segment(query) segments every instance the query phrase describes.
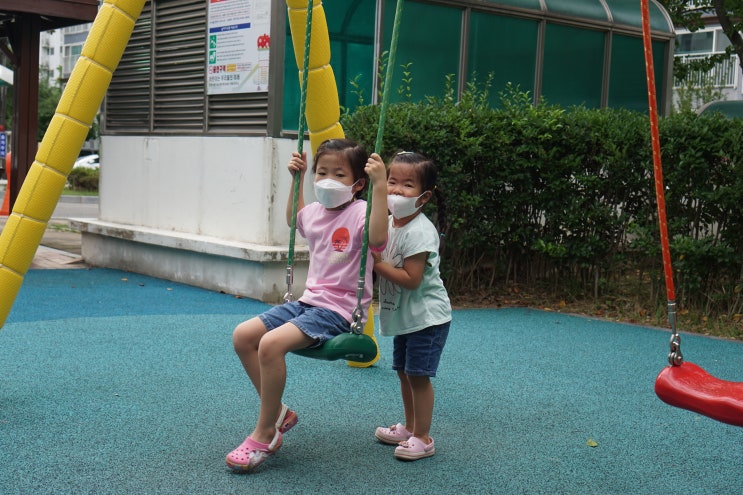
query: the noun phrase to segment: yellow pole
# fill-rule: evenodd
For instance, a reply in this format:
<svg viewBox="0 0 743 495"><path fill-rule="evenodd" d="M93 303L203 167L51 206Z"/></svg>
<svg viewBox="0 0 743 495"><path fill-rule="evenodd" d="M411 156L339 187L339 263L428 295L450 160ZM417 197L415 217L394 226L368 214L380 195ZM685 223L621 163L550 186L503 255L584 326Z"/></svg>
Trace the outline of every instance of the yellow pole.
<svg viewBox="0 0 743 495"><path fill-rule="evenodd" d="M305 115L310 136L311 150L315 152L320 143L328 139L336 139L345 137L340 122L340 105L333 70L330 64L331 52L327 22L322 2L318 0L314 4L312 15L312 26L306 108ZM287 0L288 15L296 62L299 69L299 78L301 82L302 73L308 0Z"/></svg>
<svg viewBox="0 0 743 495"><path fill-rule="evenodd" d="M0 236L0 329L5 322L64 187L68 176L81 149L90 127L102 101L146 0L104 0L95 19L90 32L52 119L39 147L34 161L20 190L12 211Z"/></svg>

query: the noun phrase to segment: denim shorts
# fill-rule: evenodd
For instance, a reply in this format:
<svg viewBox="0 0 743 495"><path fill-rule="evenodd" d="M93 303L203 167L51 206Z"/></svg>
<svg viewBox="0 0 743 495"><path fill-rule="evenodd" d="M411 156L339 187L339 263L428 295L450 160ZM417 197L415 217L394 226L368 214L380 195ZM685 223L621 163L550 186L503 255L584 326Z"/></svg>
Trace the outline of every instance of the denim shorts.
<svg viewBox="0 0 743 495"><path fill-rule="evenodd" d="M318 348L328 340L342 333L350 331L351 325L344 317L334 311L324 308L310 305L297 301L276 306L258 316L269 331L289 322L295 325L304 333L315 341L309 348Z"/></svg>
<svg viewBox="0 0 743 495"><path fill-rule="evenodd" d="M424 376L435 377L441 356L449 332L450 322L442 324L433 326L408 334L394 336L393 361L392 369L397 370L403 370L407 376Z"/></svg>

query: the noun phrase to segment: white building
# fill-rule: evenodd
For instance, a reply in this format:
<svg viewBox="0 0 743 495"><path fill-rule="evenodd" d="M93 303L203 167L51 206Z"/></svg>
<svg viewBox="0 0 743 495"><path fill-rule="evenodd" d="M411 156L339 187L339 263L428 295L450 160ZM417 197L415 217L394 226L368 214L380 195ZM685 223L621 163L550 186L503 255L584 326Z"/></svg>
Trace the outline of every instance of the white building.
<svg viewBox="0 0 743 495"><path fill-rule="evenodd" d="M716 54L724 53L730 42L720 27L712 25L692 33L684 29L677 30L677 39L678 43L675 52L676 59L689 60L703 58ZM697 73L692 75L695 86L702 86L707 80L715 88L722 91L725 100L743 100L743 88L741 84L743 73L737 55L733 55L727 60L716 65L709 74Z"/></svg>
<svg viewBox="0 0 743 495"><path fill-rule="evenodd" d="M45 31L40 34L39 71L39 76L40 80L48 79L51 83L61 76L60 71L62 67L62 59L63 41L62 28L49 31Z"/></svg>
<svg viewBox="0 0 743 495"><path fill-rule="evenodd" d="M694 32L690 32L683 28L676 29L677 42L674 57L685 61L704 58L717 54L722 54L731 44L728 38L723 31L714 12L704 13L702 18L706 26ZM743 100L743 71L737 55L733 55L729 59L718 64L708 73L698 72L690 74L691 87L701 88L706 86L721 93L722 99L730 101ZM679 89L684 86L675 81L674 86L674 102L677 98ZM703 102L698 102L700 107Z"/></svg>

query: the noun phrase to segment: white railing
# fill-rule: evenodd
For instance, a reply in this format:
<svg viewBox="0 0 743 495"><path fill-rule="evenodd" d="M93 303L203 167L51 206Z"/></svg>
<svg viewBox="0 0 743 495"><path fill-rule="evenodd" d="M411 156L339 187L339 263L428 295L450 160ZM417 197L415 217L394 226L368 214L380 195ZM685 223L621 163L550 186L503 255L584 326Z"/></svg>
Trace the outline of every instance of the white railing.
<svg viewBox="0 0 743 495"><path fill-rule="evenodd" d="M697 71L693 71L689 73L688 77L693 87L711 86L719 88L737 88L738 86L740 69L737 55L733 55L729 59L716 64L709 72ZM688 61L705 58L708 55L677 55L674 60ZM678 81L674 81L674 87L677 88L681 86Z"/></svg>

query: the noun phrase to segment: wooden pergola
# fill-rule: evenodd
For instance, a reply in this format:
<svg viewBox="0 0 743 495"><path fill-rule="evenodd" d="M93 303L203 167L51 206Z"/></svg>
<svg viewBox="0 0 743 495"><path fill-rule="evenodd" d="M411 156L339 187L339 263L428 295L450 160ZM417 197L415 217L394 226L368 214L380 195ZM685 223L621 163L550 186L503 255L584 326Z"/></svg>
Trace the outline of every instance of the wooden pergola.
<svg viewBox="0 0 743 495"><path fill-rule="evenodd" d="M14 70L14 112L12 124L12 136L10 146L12 150L12 161L8 186L11 209L14 204L21 186L33 162L38 147L38 97L40 32L93 21L98 11L99 0L1 0L0 5L0 48L9 60Z"/></svg>

